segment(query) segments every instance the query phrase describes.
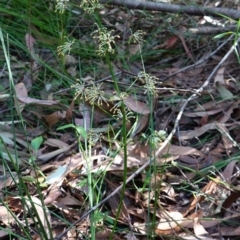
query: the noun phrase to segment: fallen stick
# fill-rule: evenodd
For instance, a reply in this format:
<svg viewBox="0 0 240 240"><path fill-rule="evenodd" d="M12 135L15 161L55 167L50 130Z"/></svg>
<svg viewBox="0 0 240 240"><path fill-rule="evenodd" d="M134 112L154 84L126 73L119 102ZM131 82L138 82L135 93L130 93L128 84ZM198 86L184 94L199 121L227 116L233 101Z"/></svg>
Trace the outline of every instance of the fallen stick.
<svg viewBox="0 0 240 240"><path fill-rule="evenodd" d="M224 8L218 8L214 7L210 8L206 7L191 6L189 5L187 6L171 4L155 2L142 1L134 0L136 1L130 0L100 0L99 2L103 4L107 4L112 5L126 7L130 9L150 10L154 11L158 11L172 13L182 13L195 16L205 16L203 15L212 16L219 16L221 15L229 17L233 19L238 20L240 17L240 11L234 9Z"/></svg>

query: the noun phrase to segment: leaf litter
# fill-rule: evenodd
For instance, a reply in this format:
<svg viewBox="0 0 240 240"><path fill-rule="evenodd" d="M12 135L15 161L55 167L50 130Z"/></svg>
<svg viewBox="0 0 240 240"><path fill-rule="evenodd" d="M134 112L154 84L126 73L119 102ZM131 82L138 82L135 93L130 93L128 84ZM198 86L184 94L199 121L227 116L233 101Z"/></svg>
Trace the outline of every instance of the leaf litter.
<svg viewBox="0 0 240 240"><path fill-rule="evenodd" d="M53 44L54 39L45 40L40 32L32 25L37 39L27 33L25 37L26 45L33 61L28 63L20 59L11 71L20 77L14 79L15 89L14 108L18 117L23 116L25 131L21 131L20 121L10 121L3 114L0 119L1 157L3 163L6 159L11 169L11 174L1 167L2 178L0 184L1 191L9 191L15 194L7 196L1 196L5 205L0 206L1 222L5 229L13 229L23 235L17 224L17 219L22 220L24 211L33 226L37 221L41 223L48 237L58 237L68 225L75 223L90 207L89 199L90 187L86 177L91 173L95 182L93 195L103 200L123 182L124 158L120 137L116 137L122 126L118 113L119 108L114 108L119 97L114 91L112 78L106 80L98 89L104 95L101 102L81 98L73 99L73 95L65 96L68 101L62 102L58 95L51 92L64 90L61 85L47 80L43 86L44 94L37 95L33 93L33 88L44 68L42 64L45 60L37 52L46 49L37 49L37 43ZM204 91L187 105L179 122L178 131L156 159L154 163L158 173L152 174L151 169L139 174L127 185L122 200L120 194L116 194L97 210L98 220L96 239L108 239L111 235L111 226L118 215L117 225L118 229L113 234L113 239L146 239L154 234L156 239L174 238L189 239L220 239L239 236L239 228L235 222L240 217L239 208L239 105L238 64L237 59L231 56L218 71ZM194 46L184 33L186 29L180 29L179 35L171 36L164 32L162 34L163 42L155 46L156 54L151 56L145 55L145 68L158 79L156 83L157 95L152 109L146 96L144 88L145 82L137 75L142 69L142 64L137 60L132 60L139 52L139 45L121 46L118 51L129 52L129 72L117 61L116 66L122 72L117 80L125 92L129 86L136 90L122 100L128 112L130 117L127 127L129 141L127 148L127 175L131 175L151 157L153 149L150 143L144 136L149 130L150 114L154 115L156 148L160 147L166 136L158 137L160 131L170 134L181 107L192 92L203 84L224 54L223 50L195 67L182 71L184 67L189 65L196 59L203 60L213 52L202 43L208 54L193 50ZM107 26L115 27L123 38L127 36L130 26L135 24L139 15L146 32L157 25L154 21L143 17L141 12L136 10L135 15L131 17L120 8L106 9L102 16ZM21 177L29 189L30 196L24 206L18 195L16 184L20 183L14 170L14 163L21 167ZM76 225L77 232L72 228L65 239L82 239L89 234L88 229L91 223L88 217ZM72 76L78 76L77 60L76 56L68 55L64 62L65 70ZM1 99L10 98L6 93L9 86L3 78L8 75L3 66L3 73L0 77L4 91L0 95ZM110 76L106 66L102 61L99 65L99 79ZM79 142L87 141L91 149L91 156L87 156L87 149L79 149ZM85 84L95 84L96 76L86 72ZM42 140L37 150L28 143L41 136ZM10 112L5 101L0 101L0 109L1 113ZM49 63L53 68L60 69L53 54ZM31 67L35 74L30 76L27 69L19 73L19 67ZM76 128L58 129L59 126L67 125L72 122L76 124ZM31 208L35 208L39 215L38 221L31 213ZM167 68L162 66L160 59L169 59ZM32 239L41 239L33 227ZM37 171L32 170L32 161L39 167ZM120 22L126 15L129 22ZM37 194L36 187L40 187L42 194ZM79 136L85 130L86 137ZM65 220L55 217L62 215ZM172 52L165 50L177 50ZM102 184L98 184L99 178Z"/></svg>

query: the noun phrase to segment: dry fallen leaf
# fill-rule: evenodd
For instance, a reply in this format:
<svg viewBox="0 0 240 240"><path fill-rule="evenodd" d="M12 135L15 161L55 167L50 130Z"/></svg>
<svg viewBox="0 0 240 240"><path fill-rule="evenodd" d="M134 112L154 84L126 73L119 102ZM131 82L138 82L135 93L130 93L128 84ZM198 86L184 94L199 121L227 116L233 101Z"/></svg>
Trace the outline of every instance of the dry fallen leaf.
<svg viewBox="0 0 240 240"><path fill-rule="evenodd" d="M130 96L129 96L123 100L125 104L128 108L134 112L138 113L139 114L145 115L150 114L151 111L149 106L146 104L140 101L134 99Z"/></svg>
<svg viewBox="0 0 240 240"><path fill-rule="evenodd" d="M46 121L49 127L51 127L57 123L61 120L65 118L66 116L66 112L56 111L58 112L51 113L53 114L45 115L42 116Z"/></svg>

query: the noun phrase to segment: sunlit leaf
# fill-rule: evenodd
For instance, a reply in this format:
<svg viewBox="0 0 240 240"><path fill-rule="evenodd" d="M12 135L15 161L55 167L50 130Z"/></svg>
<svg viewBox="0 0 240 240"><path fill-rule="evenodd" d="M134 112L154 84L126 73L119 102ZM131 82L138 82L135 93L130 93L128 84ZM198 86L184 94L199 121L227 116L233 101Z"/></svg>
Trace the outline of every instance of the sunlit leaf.
<svg viewBox="0 0 240 240"><path fill-rule="evenodd" d="M66 166L59 166L57 170L48 176L46 180L46 183L51 184L52 184L61 179L61 178L64 174L67 168Z"/></svg>

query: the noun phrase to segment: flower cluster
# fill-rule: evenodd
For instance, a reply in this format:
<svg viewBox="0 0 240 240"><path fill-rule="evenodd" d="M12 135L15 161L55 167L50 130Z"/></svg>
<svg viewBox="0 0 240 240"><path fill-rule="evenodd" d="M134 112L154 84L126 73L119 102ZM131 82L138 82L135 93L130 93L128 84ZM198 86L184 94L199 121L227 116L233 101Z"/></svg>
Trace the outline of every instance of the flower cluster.
<svg viewBox="0 0 240 240"><path fill-rule="evenodd" d="M63 55L67 54L69 55L73 45L75 42L75 40L69 40L65 35L64 39L65 37L66 41L63 45L57 47L57 51L58 55L60 55L65 56Z"/></svg>
<svg viewBox="0 0 240 240"><path fill-rule="evenodd" d="M94 35L93 38L97 39L99 43L97 53L98 51L98 55L103 56L107 54L105 53L112 53L112 55L115 51L112 46L113 45L115 44L115 38L119 38L119 36L113 36L112 34L113 30L109 31L104 27L102 29L98 28L99 29L95 31L91 34Z"/></svg>
<svg viewBox="0 0 240 240"><path fill-rule="evenodd" d="M69 0L56 0L56 4L57 3L55 7L55 11L61 13L61 14L64 13L64 12L67 7L67 3L68 5Z"/></svg>
<svg viewBox="0 0 240 240"><path fill-rule="evenodd" d="M103 5L98 2L100 1L96 0L82 0L81 4L80 5L80 6L85 12L90 14L94 12L95 10L103 8Z"/></svg>

